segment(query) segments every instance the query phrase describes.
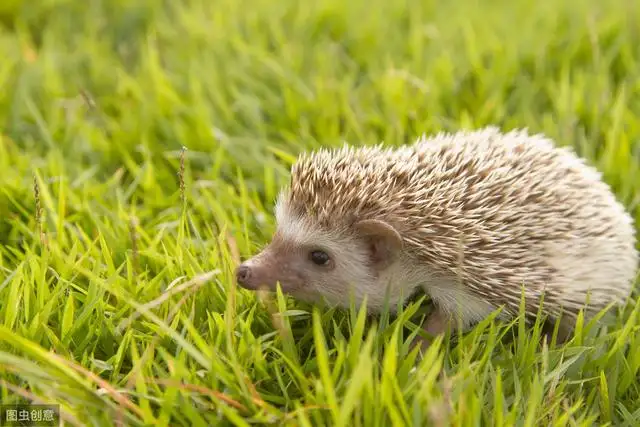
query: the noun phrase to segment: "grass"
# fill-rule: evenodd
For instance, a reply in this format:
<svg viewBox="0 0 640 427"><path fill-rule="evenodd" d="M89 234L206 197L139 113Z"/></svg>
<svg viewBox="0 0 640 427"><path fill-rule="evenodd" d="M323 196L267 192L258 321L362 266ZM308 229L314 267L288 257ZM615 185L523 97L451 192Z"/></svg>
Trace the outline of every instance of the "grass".
<svg viewBox="0 0 640 427"><path fill-rule="evenodd" d="M0 255L0 403L34 402L57 403L68 425L247 425L251 424L365 426L402 425L640 426L640 304L636 296L607 331L584 322L566 346L540 345L540 328L500 324L489 319L459 339L443 338L419 361L407 344L424 308L414 303L397 316L369 317L361 310L322 310L279 295L262 298L234 286L232 271L238 260L255 252L275 228L271 209L279 187L287 181L289 162L303 150L349 142L402 144L424 133L495 124L505 129L524 126L572 146L600 170L640 225L640 3L618 0L452 2L359 0L307 2L252 0L127 1L123 0L11 0L0 5Z"/></svg>

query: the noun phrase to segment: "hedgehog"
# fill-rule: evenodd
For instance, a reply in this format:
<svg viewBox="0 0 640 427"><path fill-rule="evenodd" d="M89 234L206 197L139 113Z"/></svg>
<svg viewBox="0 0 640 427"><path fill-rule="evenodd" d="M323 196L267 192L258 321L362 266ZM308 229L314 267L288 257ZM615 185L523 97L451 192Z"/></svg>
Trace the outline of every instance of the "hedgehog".
<svg viewBox="0 0 640 427"><path fill-rule="evenodd" d="M451 133L424 134L413 143L397 147L345 145L301 154L293 165L289 184L280 192L275 204L276 231L264 249L235 268L236 281L243 289L275 291L278 283L284 293L311 303L322 301L345 309L352 301L359 307L365 300L368 313L378 313L385 307L393 312L421 290L432 300L434 307L421 326L430 337L450 331L464 331L496 311L500 320L520 315L522 303L528 322L541 313L559 324L558 343L566 340L573 329L579 312L591 317L606 308L623 304L632 291L638 263L634 222L599 173L569 147L557 146L548 136L523 128L502 132L496 125ZM416 341L428 346L430 341L418 334Z"/></svg>

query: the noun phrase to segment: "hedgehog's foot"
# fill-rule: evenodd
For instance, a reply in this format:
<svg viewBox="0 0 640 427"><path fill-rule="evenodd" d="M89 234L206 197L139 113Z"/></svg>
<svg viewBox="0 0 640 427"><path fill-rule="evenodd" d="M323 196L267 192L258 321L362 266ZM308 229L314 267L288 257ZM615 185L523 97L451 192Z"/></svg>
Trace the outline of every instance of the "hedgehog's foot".
<svg viewBox="0 0 640 427"><path fill-rule="evenodd" d="M573 328L569 325L565 324L561 324L559 328L558 333L556 339L556 343L559 344L564 344L568 342L570 340L573 333Z"/></svg>
<svg viewBox="0 0 640 427"><path fill-rule="evenodd" d="M450 315L436 305L435 310L427 317L422 325L422 329L431 337L425 338L419 335L415 337L413 345L419 345L424 353L432 343L433 338L443 334L454 324Z"/></svg>
<svg viewBox="0 0 640 427"><path fill-rule="evenodd" d="M574 324L567 320L561 319L558 326L558 330L556 338L556 345L562 345L567 343L571 338L573 334L574 330ZM543 338L546 338L547 344L551 342L554 331L555 326L555 322L548 320L543 327Z"/></svg>

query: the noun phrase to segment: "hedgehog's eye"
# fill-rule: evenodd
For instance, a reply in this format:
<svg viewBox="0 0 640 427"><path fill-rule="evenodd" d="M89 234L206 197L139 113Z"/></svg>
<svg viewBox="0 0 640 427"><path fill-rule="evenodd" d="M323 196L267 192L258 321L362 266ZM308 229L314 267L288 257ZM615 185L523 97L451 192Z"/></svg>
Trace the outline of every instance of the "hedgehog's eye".
<svg viewBox="0 0 640 427"><path fill-rule="evenodd" d="M330 257L329 256L326 252L319 250L314 250L310 252L309 257L312 262L317 265L321 266L328 265L330 261Z"/></svg>

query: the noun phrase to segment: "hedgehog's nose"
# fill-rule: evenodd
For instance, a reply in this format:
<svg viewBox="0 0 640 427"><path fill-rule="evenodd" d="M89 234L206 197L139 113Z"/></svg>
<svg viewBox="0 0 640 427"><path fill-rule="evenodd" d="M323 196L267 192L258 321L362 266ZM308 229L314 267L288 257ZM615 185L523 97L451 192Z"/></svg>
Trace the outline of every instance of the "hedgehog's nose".
<svg viewBox="0 0 640 427"><path fill-rule="evenodd" d="M246 286L251 275L251 270L248 265L241 264L243 265L238 266L236 270L236 279L238 283L242 286Z"/></svg>

